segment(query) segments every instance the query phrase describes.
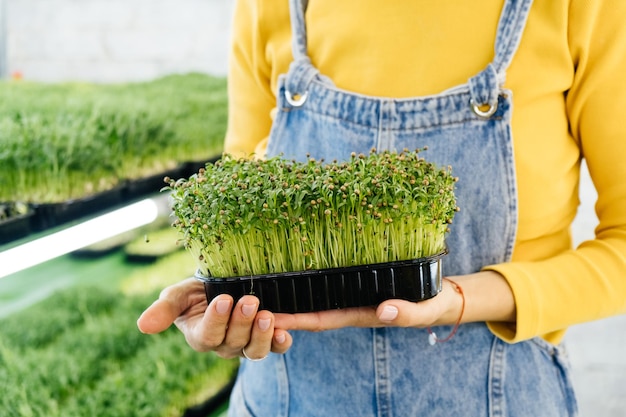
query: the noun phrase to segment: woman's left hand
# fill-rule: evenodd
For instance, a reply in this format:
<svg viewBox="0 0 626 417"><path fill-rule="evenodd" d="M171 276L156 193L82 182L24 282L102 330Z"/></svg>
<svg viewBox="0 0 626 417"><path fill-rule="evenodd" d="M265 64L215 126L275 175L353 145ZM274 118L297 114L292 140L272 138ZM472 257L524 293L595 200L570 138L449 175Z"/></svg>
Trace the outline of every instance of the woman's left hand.
<svg viewBox="0 0 626 417"><path fill-rule="evenodd" d="M434 298L417 303L398 299L393 299L385 301L376 307L366 307L329 310L317 312L289 314L275 313L275 327L284 330L296 330L321 331L349 327L380 327L387 326L410 327L425 327L437 324L454 324L461 315L463 304L463 297L448 280L444 280L442 292Z"/></svg>
<svg viewBox="0 0 626 417"><path fill-rule="evenodd" d="M296 330L321 331L346 327L381 327L385 326L408 327L425 327L439 325L452 325L458 322L478 322L485 321L514 323L516 319L516 311L515 298L505 278L495 271L482 271L476 273L460 276L452 276L444 279L441 293L434 298L417 303L395 299L385 301L376 307L346 309L297 314L275 314L275 327L284 330ZM455 284L460 287L461 291L457 290Z"/></svg>

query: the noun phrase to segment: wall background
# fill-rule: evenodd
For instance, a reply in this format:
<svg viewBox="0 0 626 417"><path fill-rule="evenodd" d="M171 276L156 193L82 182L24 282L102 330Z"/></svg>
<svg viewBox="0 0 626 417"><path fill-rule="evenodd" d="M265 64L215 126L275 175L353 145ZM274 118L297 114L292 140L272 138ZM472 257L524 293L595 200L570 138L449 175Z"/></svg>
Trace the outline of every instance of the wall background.
<svg viewBox="0 0 626 417"><path fill-rule="evenodd" d="M25 79L48 81L80 80L102 82L118 82L151 79L168 73L198 71L218 75L226 73L229 34L233 2L228 0L0 0L4 4L6 75L21 73Z"/></svg>

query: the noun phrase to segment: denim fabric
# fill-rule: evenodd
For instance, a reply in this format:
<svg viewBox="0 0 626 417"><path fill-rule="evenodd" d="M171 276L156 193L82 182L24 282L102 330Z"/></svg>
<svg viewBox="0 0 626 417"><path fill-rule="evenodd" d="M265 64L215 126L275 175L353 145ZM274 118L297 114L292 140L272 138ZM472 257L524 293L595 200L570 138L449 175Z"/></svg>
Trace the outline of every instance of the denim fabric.
<svg viewBox="0 0 626 417"><path fill-rule="evenodd" d="M458 333L448 342L430 347L425 330L392 328L372 329L346 329L317 333L296 332L292 349L285 355L272 354L262 362L242 361L239 377L231 398L230 416L321 416L388 416L403 417L414 416L443 417L457 416L480 417L551 417L576 415L576 406L569 373L569 364L563 348L551 346L541 339L510 345L496 338L481 324L469 324L460 327Z"/></svg>
<svg viewBox="0 0 626 417"><path fill-rule="evenodd" d="M484 265L508 261L511 257L517 225L516 182L511 131L512 93L502 88L506 71L520 40L532 0L507 0L502 12L496 41L494 61L467 83L434 96L405 99L369 97L338 89L312 65L307 56L304 18L305 0L291 0L294 60L287 74L280 77L277 104L279 110L270 134L268 154L303 160L309 155L321 160L347 159L352 152L368 153L370 149L395 150L429 147L422 156L440 166L452 166L453 174L459 177L456 193L461 210L456 216L447 240L450 253L443 260L444 275L455 275L478 271ZM262 362L243 361L231 401L230 416L474 416L544 417L577 415L565 350L538 339L511 345L495 337L482 322L462 325L452 340L430 347L426 330L390 328L370 329L349 328L318 333L293 332L293 347L284 355L271 355ZM472 103L483 105L479 110L494 109L493 114L480 116L472 108ZM443 326L434 330L441 335L447 335L451 327Z"/></svg>

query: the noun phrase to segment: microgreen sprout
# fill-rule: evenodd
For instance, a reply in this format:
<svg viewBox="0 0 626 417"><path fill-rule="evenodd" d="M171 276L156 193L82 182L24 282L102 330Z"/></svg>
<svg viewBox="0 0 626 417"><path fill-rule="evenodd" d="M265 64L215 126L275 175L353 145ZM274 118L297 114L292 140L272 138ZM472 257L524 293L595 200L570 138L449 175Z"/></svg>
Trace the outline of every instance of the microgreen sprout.
<svg viewBox="0 0 626 417"><path fill-rule="evenodd" d="M206 161L220 152L226 127L227 99L226 78L195 73L166 76L152 81L113 84L16 82L0 80L0 202L57 203L82 199L123 186L128 182L172 170L185 162Z"/></svg>
<svg viewBox="0 0 626 417"><path fill-rule="evenodd" d="M442 170L419 155L422 149L413 151L391 152L371 152L367 155L354 153L348 161L327 163L313 159L303 162L287 160L279 156L267 159L237 159L228 155L186 179L166 179L173 201L174 225L182 234L181 240L197 261L199 272L206 276L227 277L353 266L419 258L434 255L445 249L445 237L457 209L454 188L457 179L452 176L450 166Z"/></svg>

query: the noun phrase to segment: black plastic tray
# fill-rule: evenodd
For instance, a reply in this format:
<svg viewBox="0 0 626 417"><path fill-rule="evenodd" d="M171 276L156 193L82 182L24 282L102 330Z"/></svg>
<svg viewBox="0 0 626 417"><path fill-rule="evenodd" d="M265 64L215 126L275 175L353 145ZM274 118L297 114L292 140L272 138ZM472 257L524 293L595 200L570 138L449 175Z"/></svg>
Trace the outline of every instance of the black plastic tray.
<svg viewBox="0 0 626 417"><path fill-rule="evenodd" d="M35 213L32 209L26 213L9 217L9 218L0 220L0 244L8 243L26 236L33 232L31 224Z"/></svg>
<svg viewBox="0 0 626 417"><path fill-rule="evenodd" d="M35 211L36 215L33 220L32 226L35 231L41 231L53 227L90 215L119 204L122 200L122 186L119 186L82 198L55 203L35 203L32 205Z"/></svg>
<svg viewBox="0 0 626 417"><path fill-rule="evenodd" d="M260 301L260 309L266 309L276 313L312 312L326 310L377 305L387 299L403 299L416 302L433 298L441 291L442 273L442 259L447 250L434 256L418 259L340 268L304 271L231 278L204 277L197 271L195 277L204 283L206 297L209 302L219 294L229 294L236 300L247 294L256 295Z"/></svg>

